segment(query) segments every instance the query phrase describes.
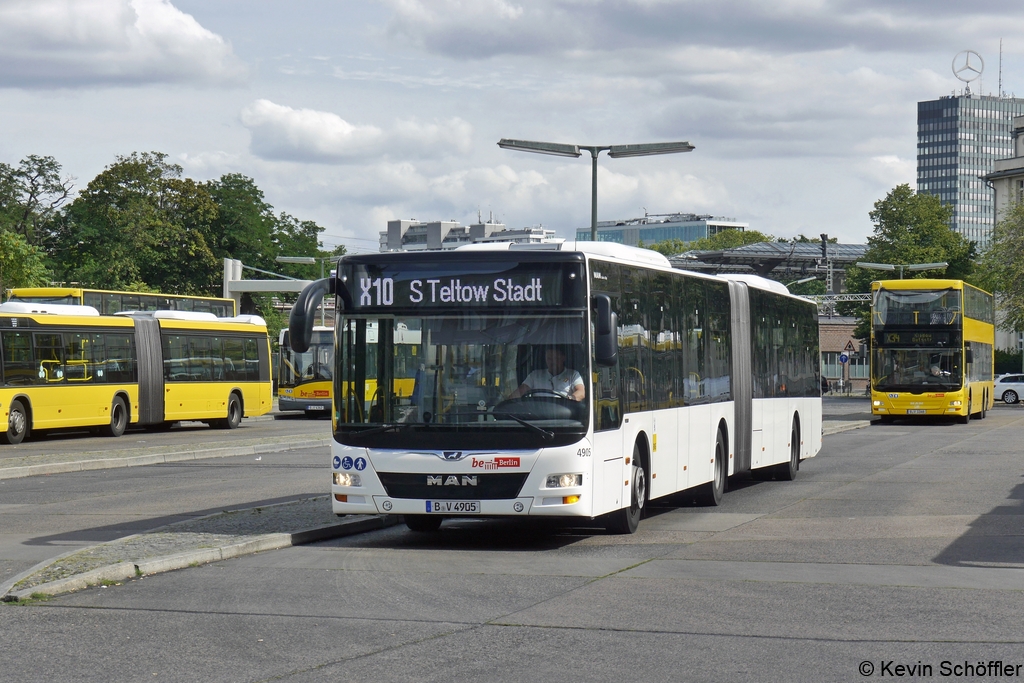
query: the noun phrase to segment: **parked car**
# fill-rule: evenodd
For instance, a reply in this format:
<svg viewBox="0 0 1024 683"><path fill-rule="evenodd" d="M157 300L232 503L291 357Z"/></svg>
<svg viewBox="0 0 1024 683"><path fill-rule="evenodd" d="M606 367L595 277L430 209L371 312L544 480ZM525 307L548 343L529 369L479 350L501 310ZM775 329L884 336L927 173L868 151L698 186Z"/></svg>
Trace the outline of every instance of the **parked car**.
<svg viewBox="0 0 1024 683"><path fill-rule="evenodd" d="M1000 400L1007 404L1014 404L1021 400L1024 395L1024 374L1007 374L996 379L994 393L995 400Z"/></svg>

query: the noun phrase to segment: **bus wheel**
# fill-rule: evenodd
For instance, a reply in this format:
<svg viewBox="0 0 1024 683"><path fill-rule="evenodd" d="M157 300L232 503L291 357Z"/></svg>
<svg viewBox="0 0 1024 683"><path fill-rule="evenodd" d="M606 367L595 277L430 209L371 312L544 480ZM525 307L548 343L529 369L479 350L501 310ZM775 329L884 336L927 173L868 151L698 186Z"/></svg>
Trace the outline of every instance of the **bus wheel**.
<svg viewBox="0 0 1024 683"><path fill-rule="evenodd" d="M443 518L439 516L425 515L404 515L403 520L406 525L411 531L424 533L437 531L441 524Z"/></svg>
<svg viewBox="0 0 1024 683"><path fill-rule="evenodd" d="M800 438L799 429L795 419L791 431L790 456L789 462L776 465L775 475L777 480L791 481L795 480L799 466Z"/></svg>
<svg viewBox="0 0 1024 683"><path fill-rule="evenodd" d="M11 445L16 445L22 442L29 432L29 426L26 411L20 401L15 400L11 404L9 412L7 431L2 436L5 442Z"/></svg>
<svg viewBox="0 0 1024 683"><path fill-rule="evenodd" d="M630 505L611 514L606 528L610 533L619 534L634 534L639 525L647 498L647 476L646 471L641 460L639 444L635 444L633 451L631 462L630 491Z"/></svg>
<svg viewBox="0 0 1024 683"><path fill-rule="evenodd" d="M1003 393L1003 402L1008 405L1016 404L1019 398L1017 392L1010 390Z"/></svg>
<svg viewBox="0 0 1024 683"><path fill-rule="evenodd" d="M703 505L708 506L720 506L726 488L727 470L727 455L723 436L720 429L717 434L714 455L714 477L712 481L703 485L700 491L700 498Z"/></svg>
<svg viewBox="0 0 1024 683"><path fill-rule="evenodd" d="M112 403L111 408L110 424L103 430L107 436L116 437L120 437L125 431L128 421L128 416L126 407L123 399L119 397L115 397Z"/></svg>
<svg viewBox="0 0 1024 683"><path fill-rule="evenodd" d="M987 390L983 395L983 401L980 415L979 419L983 420L987 417L987 413L988 401Z"/></svg>
<svg viewBox="0 0 1024 683"><path fill-rule="evenodd" d="M238 427L242 417L242 411L241 404L236 394L232 393L229 398L227 409L227 418L219 421L217 425L221 428L230 430Z"/></svg>

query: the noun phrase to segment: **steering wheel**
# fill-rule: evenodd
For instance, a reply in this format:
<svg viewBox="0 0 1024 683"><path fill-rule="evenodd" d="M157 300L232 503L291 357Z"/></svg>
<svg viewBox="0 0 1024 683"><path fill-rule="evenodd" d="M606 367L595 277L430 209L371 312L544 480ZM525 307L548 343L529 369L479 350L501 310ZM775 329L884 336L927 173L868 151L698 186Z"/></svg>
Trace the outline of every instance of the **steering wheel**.
<svg viewBox="0 0 1024 683"><path fill-rule="evenodd" d="M539 388L537 389L532 389L523 394L520 398L523 399L529 398L535 396L546 396L558 398L564 400L568 400L564 394L549 389Z"/></svg>

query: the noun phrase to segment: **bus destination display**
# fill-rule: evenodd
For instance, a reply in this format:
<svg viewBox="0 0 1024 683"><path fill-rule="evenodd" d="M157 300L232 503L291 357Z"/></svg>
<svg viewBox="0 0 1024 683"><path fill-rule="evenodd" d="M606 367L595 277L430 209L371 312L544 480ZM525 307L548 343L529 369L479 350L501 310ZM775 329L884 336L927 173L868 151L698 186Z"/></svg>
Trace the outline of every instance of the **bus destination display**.
<svg viewBox="0 0 1024 683"><path fill-rule="evenodd" d="M559 268L525 268L516 264L509 268L507 263L505 268L488 268L489 272L477 272L445 273L443 269L374 268L370 269L356 267L347 284L354 308L435 308L457 306L564 306L563 270Z"/></svg>
<svg viewBox="0 0 1024 683"><path fill-rule="evenodd" d="M900 346L923 346L946 347L951 343L951 334L947 332L935 332L915 330L913 331L886 331L878 333L879 340L883 346L895 345Z"/></svg>

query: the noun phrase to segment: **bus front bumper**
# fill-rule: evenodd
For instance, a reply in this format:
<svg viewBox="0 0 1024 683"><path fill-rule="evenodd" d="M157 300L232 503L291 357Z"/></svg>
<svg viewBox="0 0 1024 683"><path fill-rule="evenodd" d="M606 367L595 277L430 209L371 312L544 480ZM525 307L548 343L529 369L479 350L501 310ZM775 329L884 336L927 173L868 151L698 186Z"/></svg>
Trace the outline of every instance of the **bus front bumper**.
<svg viewBox="0 0 1024 683"><path fill-rule="evenodd" d="M278 403L278 409L282 411L301 411L318 412L326 414L330 413L332 405L332 399L300 399L279 396Z"/></svg>
<svg viewBox="0 0 1024 683"><path fill-rule="evenodd" d="M872 397L872 415L877 416L911 417L918 416L961 416L966 414L967 408L963 401L940 394L919 394L901 395L877 394Z"/></svg>

